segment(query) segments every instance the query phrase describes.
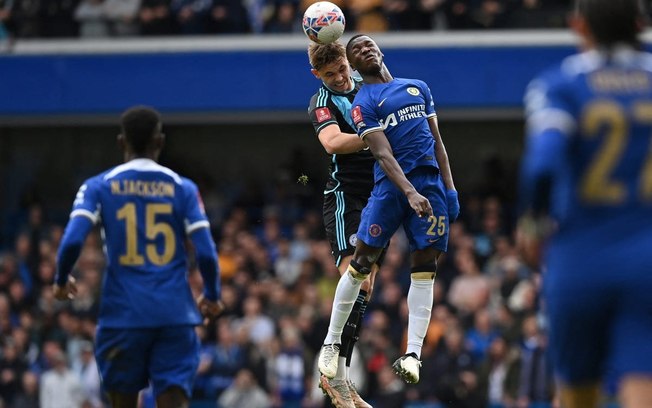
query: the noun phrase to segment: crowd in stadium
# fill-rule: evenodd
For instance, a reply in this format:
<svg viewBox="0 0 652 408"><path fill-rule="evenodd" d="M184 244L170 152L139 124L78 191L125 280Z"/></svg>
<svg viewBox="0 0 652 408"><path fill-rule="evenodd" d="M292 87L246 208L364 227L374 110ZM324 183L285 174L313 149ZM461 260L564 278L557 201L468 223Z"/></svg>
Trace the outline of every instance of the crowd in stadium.
<svg viewBox="0 0 652 408"><path fill-rule="evenodd" d="M312 0L46 0L0 0L0 39L9 36L17 38L45 38L76 37L93 38L144 35L180 35L252 33L288 33L301 31L301 15ZM557 28L565 26L570 0L343 0L335 2L345 10L348 31L373 32L413 30L477 29L494 28Z"/></svg>
<svg viewBox="0 0 652 408"><path fill-rule="evenodd" d="M350 373L362 395L376 407L422 406L437 407L437 400L455 407L527 407L532 402L550 403L553 394L550 368L544 356L546 345L539 299L540 273L523 265L515 248L510 200L496 189L493 194L464 194L460 219L452 227L448 254L443 259L436 280L435 305L423 352L422 378L418 385L406 385L392 372L391 363L405 349L405 298L410 281L407 241L401 233L395 236L379 272ZM318 196L302 206L294 194L277 194L274 198L248 199L243 196L226 208L215 190L203 186L204 199L218 245L225 312L216 322L198 329L203 345L193 399L224 407L319 407L326 403L317 386L316 359L327 327L334 291L339 278L322 225ZM6 407L35 407L48 408L53 400L69 407L102 407L99 379L92 351L104 259L99 232L89 237L75 271L80 293L71 303L53 300L52 286L56 253L63 226L49 221L48 208L35 203L25 209L25 221L0 256L0 331L3 340L0 361L0 394ZM196 269L189 275L195 292L201 292L201 276Z"/></svg>

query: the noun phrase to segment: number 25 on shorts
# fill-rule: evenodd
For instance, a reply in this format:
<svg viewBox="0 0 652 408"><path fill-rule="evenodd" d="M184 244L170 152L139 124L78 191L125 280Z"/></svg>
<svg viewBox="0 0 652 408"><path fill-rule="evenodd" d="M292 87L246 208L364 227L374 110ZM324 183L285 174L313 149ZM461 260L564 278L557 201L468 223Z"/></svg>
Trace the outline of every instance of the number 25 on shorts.
<svg viewBox="0 0 652 408"><path fill-rule="evenodd" d="M427 236L437 236L439 237L444 235L446 231L446 216L433 216L428 217L428 220L431 224L427 232Z"/></svg>

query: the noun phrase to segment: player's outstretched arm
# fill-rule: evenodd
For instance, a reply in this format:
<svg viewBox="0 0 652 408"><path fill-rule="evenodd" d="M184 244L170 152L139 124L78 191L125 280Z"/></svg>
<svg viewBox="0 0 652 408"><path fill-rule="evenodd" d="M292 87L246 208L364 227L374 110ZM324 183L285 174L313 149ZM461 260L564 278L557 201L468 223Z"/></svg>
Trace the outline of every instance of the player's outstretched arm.
<svg viewBox="0 0 652 408"><path fill-rule="evenodd" d="M432 215L433 211L428 199L418 193L414 187L406 177L402 169L393 155L393 152L384 132L377 130L364 135L365 140L377 162L390 180L405 194L411 206L415 211L419 217Z"/></svg>
<svg viewBox="0 0 652 408"><path fill-rule="evenodd" d="M367 146L362 139L359 138L357 134L343 133L338 125L334 124L327 126L320 131L318 136L321 144L328 154L348 154L357 152L367 148Z"/></svg>
<svg viewBox="0 0 652 408"><path fill-rule="evenodd" d="M70 220L66 228L58 251L56 265L57 268L53 290L55 298L59 300L67 300L75 297L77 290L74 278L70 274L79 256L84 243L87 236L93 226L93 222L88 218L84 216L74 216Z"/></svg>
<svg viewBox="0 0 652 408"><path fill-rule="evenodd" d="M221 290L221 286L219 278L219 270L217 252L215 245L211 236L209 228L199 228L189 235L195 249L196 260L204 283L204 292L196 300L198 308L203 316L207 319L212 319L218 316L224 308L220 300Z"/></svg>

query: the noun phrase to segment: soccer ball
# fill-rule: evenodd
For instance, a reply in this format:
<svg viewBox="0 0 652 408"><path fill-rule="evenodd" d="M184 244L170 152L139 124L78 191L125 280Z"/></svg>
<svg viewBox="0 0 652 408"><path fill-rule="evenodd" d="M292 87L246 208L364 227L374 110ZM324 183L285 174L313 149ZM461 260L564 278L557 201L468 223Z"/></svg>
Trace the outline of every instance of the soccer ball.
<svg viewBox="0 0 652 408"><path fill-rule="evenodd" d="M337 5L327 1L320 1L313 4L306 9L303 18L303 30L310 40L322 44L328 44L334 42L342 36L345 26L345 18L343 13Z"/></svg>

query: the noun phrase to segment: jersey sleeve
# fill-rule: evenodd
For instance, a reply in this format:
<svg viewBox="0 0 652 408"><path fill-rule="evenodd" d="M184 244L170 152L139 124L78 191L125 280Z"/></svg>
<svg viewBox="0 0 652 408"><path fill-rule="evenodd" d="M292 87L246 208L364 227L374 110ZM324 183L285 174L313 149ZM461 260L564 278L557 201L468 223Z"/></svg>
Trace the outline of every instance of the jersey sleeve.
<svg viewBox="0 0 652 408"><path fill-rule="evenodd" d="M78 216L82 216L90 219L93 224L97 224L100 220L100 215L101 205L99 197L100 197L100 182L96 177L85 181L77 192L70 215L71 219Z"/></svg>
<svg viewBox="0 0 652 408"><path fill-rule="evenodd" d="M204 205L197 187L193 182L187 179L183 179L182 187L184 192L184 218L185 232L188 235L200 228L210 228L210 225L204 209Z"/></svg>
<svg viewBox="0 0 652 408"><path fill-rule="evenodd" d="M420 83L424 97L425 101L425 111L428 118L437 117L436 110L435 112L434 102L430 88L428 87L426 83L421 81Z"/></svg>
<svg viewBox="0 0 652 408"><path fill-rule="evenodd" d="M525 97L526 119L527 132L519 179L519 200L518 207L519 213L523 213L527 210L531 209L539 211L547 207L552 183L556 172L563 167L563 163L567 162L568 145L575 130L576 124L571 101L567 94L569 87L564 85L558 78L551 78L544 75L532 81L527 88Z"/></svg>
<svg viewBox="0 0 652 408"><path fill-rule="evenodd" d="M330 125L338 125L336 117L328 106L328 100L329 96L327 92L321 88L318 93L314 95L311 99L308 111L310 117L316 134L318 135L322 129Z"/></svg>
<svg viewBox="0 0 652 408"><path fill-rule="evenodd" d="M377 115L369 98L359 98L357 97L363 93L361 92L356 97L352 106L351 115L356 128L356 130L360 138L364 138L369 133L383 129L381 122Z"/></svg>
<svg viewBox="0 0 652 408"><path fill-rule="evenodd" d="M574 114L572 101L568 91L569 87L564 85L565 83L560 72L555 73L551 72L542 75L534 79L528 86L525 94L524 101L526 116L526 125L527 133L529 137L544 133L548 130L554 129L566 135L571 135L575 132L577 124Z"/></svg>

